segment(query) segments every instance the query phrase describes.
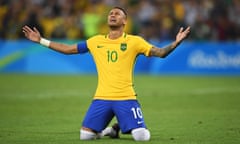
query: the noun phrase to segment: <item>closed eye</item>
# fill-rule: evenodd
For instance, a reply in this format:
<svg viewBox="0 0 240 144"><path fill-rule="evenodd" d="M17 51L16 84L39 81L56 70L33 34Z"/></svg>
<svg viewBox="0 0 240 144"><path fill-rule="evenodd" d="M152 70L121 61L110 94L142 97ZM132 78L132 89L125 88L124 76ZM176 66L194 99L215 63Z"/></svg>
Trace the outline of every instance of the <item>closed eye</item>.
<svg viewBox="0 0 240 144"><path fill-rule="evenodd" d="M118 12L111 12L110 11L109 16L114 15L120 15L120 13Z"/></svg>

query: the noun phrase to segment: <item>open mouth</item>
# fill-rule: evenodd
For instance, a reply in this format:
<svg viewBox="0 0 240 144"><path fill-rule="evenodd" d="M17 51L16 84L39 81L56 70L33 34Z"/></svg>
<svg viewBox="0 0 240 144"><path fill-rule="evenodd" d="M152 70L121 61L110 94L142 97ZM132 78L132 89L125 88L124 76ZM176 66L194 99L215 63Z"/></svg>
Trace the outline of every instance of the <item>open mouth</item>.
<svg viewBox="0 0 240 144"><path fill-rule="evenodd" d="M116 22L118 20L114 19L110 19L110 22Z"/></svg>

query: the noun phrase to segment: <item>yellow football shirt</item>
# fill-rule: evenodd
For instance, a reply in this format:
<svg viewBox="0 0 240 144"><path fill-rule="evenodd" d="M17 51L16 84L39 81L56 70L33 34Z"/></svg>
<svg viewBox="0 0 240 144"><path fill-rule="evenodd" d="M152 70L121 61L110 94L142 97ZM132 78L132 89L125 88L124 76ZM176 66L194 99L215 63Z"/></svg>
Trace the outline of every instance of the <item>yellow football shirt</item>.
<svg viewBox="0 0 240 144"><path fill-rule="evenodd" d="M133 80L132 76L133 74L133 70L136 58L140 54L144 54L145 56L149 56L150 49L152 48L152 45L147 42L139 36L129 35L124 33L120 38L112 40L113 39L109 39L107 35L98 35L91 38L87 40L87 46L89 50L92 55L95 62L98 74L98 84L94 99L111 100L123 100L136 99L136 94L133 87Z"/></svg>

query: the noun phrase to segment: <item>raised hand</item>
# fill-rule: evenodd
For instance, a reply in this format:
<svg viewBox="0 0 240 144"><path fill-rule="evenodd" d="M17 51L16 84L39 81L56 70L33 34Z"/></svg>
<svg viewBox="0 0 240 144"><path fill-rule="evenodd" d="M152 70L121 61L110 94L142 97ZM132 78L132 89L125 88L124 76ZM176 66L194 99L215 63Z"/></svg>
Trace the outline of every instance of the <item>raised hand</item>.
<svg viewBox="0 0 240 144"><path fill-rule="evenodd" d="M176 36L176 42L179 43L180 43L189 35L190 31L190 27L188 27L184 30L183 31L183 27L181 27L177 35Z"/></svg>
<svg viewBox="0 0 240 144"><path fill-rule="evenodd" d="M32 29L30 27L26 26L25 25L22 29L22 30L26 37L27 38L32 41L35 42L40 42L41 36L39 32L35 27Z"/></svg>

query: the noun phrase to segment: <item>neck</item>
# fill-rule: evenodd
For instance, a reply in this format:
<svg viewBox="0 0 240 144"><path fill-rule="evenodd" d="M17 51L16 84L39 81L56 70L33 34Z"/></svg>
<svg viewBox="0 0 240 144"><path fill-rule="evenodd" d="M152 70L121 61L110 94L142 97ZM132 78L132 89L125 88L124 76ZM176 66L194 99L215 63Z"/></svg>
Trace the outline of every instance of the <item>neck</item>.
<svg viewBox="0 0 240 144"><path fill-rule="evenodd" d="M108 35L109 38L112 39L116 39L120 37L121 37L124 32L123 33L123 29L111 29Z"/></svg>

